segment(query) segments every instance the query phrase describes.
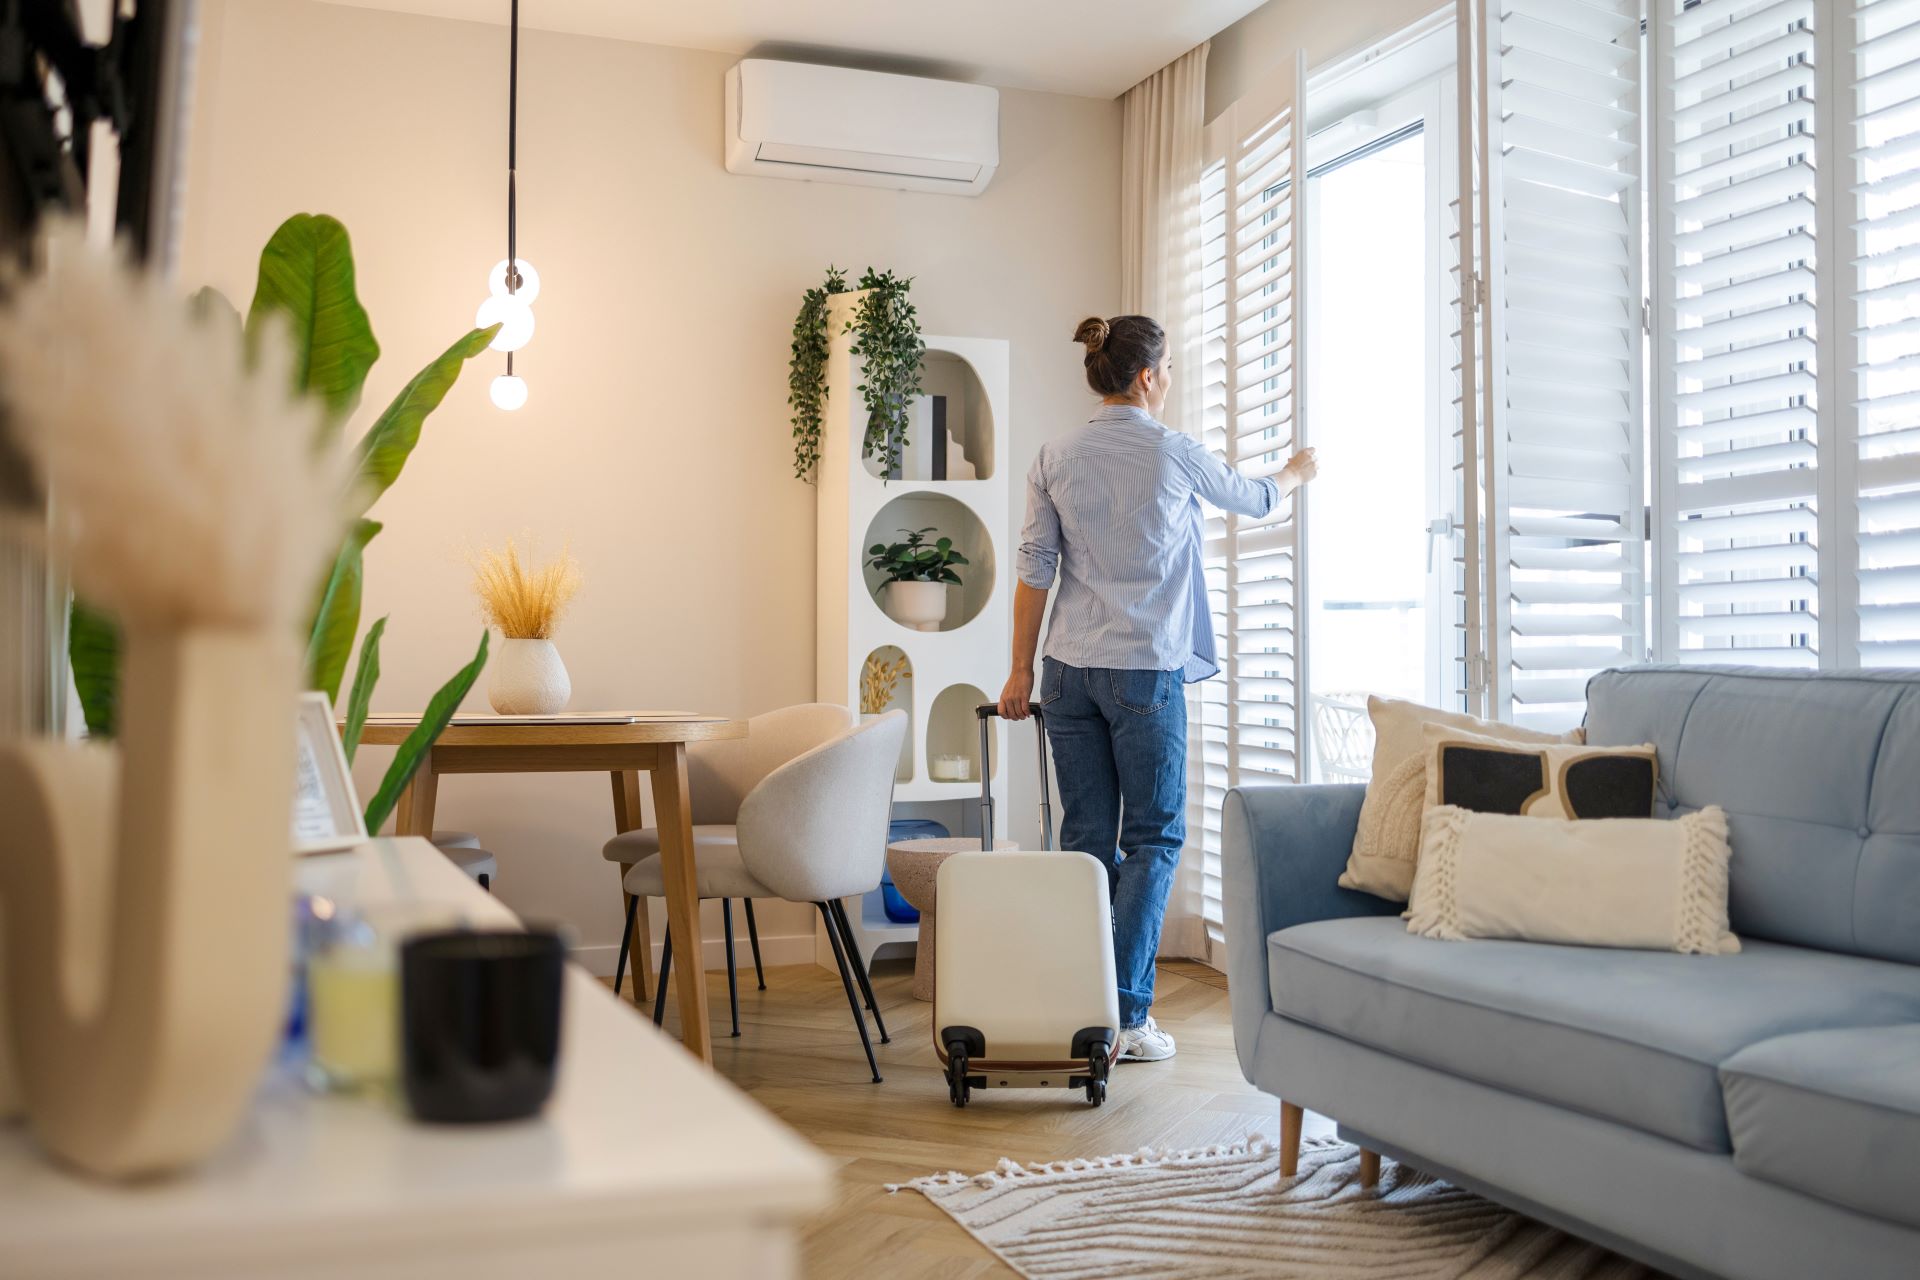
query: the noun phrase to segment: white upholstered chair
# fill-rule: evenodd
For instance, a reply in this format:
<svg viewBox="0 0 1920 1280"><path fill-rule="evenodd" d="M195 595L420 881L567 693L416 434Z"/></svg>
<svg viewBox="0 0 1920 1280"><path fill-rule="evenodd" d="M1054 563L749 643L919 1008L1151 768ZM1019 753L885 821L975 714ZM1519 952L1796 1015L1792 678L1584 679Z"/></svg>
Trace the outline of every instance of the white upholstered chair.
<svg viewBox="0 0 1920 1280"><path fill-rule="evenodd" d="M840 899L872 891L882 876L895 771L906 727L905 715L895 712L856 727L847 708L812 703L751 718L746 739L698 745L689 750L689 783L694 829L697 893L702 898L775 898L813 904L822 914L875 1080L880 1080L859 999L872 1011L883 1042L888 1038ZM628 900L629 937L634 908L642 899L664 895L657 830L647 828L619 835L605 845L605 856L628 867L622 881ZM672 956L670 930L664 940L655 1003L655 1022L663 1017ZM734 991L729 928L729 989Z"/></svg>
<svg viewBox="0 0 1920 1280"><path fill-rule="evenodd" d="M692 744L688 750L689 793L697 847L704 827L733 827L742 800L771 769L841 733L856 722L847 706L813 703L795 705L749 718L746 738ZM617 957L614 990L618 995L629 956L640 899L624 889L626 867L658 851L657 833L648 828L606 844L603 856L620 865L626 923ZM731 899L723 898L723 922L728 962L730 1001L734 1036L739 1034ZM765 989L752 899L743 899L758 988ZM645 993L640 979L648 960L635 956L635 1001Z"/></svg>

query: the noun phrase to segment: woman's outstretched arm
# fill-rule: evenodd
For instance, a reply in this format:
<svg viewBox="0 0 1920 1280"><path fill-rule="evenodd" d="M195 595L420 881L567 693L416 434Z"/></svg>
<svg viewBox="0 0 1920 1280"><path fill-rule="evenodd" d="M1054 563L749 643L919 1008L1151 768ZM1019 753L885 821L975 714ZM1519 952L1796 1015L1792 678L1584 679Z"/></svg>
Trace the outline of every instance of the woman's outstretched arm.
<svg viewBox="0 0 1920 1280"><path fill-rule="evenodd" d="M1313 448L1303 449L1293 454L1280 472L1269 478L1250 478L1242 475L1195 440L1185 439L1185 460L1195 491L1202 500L1225 511L1254 518L1265 518L1278 502L1310 480L1317 472L1317 459Z"/></svg>
<svg viewBox="0 0 1920 1280"><path fill-rule="evenodd" d="M1015 586L1011 673L999 701L999 713L1008 720L1022 720L1029 717L1034 675L1034 661L1041 624L1049 592L1020 580Z"/></svg>

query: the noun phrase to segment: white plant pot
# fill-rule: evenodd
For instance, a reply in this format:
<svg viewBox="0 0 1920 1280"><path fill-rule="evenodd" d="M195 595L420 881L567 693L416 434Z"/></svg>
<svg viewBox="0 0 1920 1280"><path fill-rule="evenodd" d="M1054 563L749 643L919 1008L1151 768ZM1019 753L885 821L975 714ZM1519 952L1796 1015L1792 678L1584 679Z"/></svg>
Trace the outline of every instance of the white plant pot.
<svg viewBox="0 0 1920 1280"><path fill-rule="evenodd" d="M911 581L894 581L885 585L881 605L887 616L911 629L927 632L938 631L946 618L948 599L946 583Z"/></svg>
<svg viewBox="0 0 1920 1280"><path fill-rule="evenodd" d="M488 699L495 712L504 715L551 715L564 710L570 700L571 686L567 670L550 639L503 639L488 661Z"/></svg>

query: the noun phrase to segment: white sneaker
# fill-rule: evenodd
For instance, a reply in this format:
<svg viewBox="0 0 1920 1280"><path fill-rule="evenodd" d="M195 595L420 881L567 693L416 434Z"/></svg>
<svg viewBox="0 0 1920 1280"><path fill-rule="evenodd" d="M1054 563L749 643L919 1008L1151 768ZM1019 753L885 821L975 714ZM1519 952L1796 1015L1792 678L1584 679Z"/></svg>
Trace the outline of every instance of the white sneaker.
<svg viewBox="0 0 1920 1280"><path fill-rule="evenodd" d="M1121 1030L1118 1060L1123 1061L1158 1061L1168 1059L1176 1054L1175 1040L1157 1025L1150 1015L1140 1026Z"/></svg>

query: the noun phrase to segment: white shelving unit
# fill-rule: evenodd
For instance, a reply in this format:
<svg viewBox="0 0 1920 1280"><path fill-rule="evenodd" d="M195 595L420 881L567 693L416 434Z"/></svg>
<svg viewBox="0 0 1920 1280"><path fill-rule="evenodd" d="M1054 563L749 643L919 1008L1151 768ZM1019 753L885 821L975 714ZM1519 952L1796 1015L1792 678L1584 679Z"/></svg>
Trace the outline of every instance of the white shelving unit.
<svg viewBox="0 0 1920 1280"><path fill-rule="evenodd" d="M909 816L917 806L943 802L941 816L957 834L977 833L977 826L952 821L978 799L981 779L975 706L996 696L1005 675L1010 629L1012 548L1000 545L1010 535L1007 451L1009 348L1005 340L927 335L922 381L926 401L915 406L912 443L899 478L885 479L861 453L867 415L858 391L859 371L845 327L861 295L852 292L831 299L828 324L830 341L817 502L816 695L820 701L858 706L860 672L871 653L903 653L911 666L891 705L909 713L909 731L895 792L897 816ZM881 576L865 567L867 547L900 539L900 530L931 527L952 539L971 564L958 570L964 584L949 588L948 616L939 631L914 631L886 616L873 592ZM917 939L917 926L889 922L876 889L847 912L867 961L910 948ZM971 761L969 781L933 779L932 757L958 754ZM997 776L1005 727L994 721L987 768L1003 798L1006 786ZM932 396L944 397L945 439L936 434ZM931 479L936 450L947 474L966 478ZM996 806L996 836L1005 833L1004 806ZM819 953L831 963L823 936Z"/></svg>

